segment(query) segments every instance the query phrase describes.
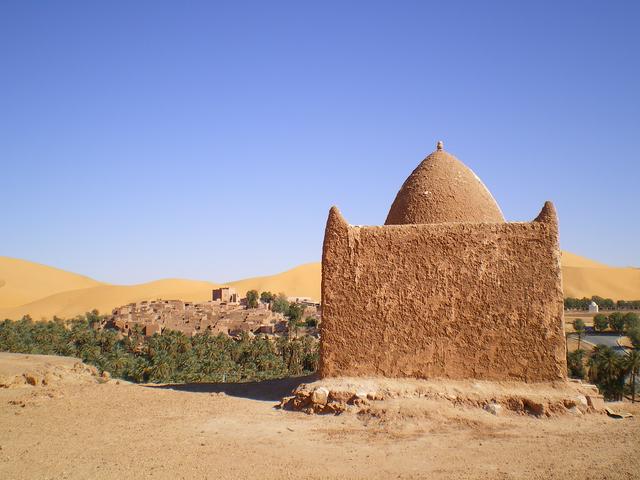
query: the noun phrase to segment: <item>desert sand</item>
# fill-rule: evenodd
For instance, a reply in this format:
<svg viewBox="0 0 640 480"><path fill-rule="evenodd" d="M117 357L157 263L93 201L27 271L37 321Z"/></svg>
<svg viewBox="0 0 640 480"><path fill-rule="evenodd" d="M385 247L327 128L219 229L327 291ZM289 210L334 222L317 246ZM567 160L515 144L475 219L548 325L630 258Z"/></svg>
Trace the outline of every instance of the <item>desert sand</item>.
<svg viewBox="0 0 640 480"><path fill-rule="evenodd" d="M562 260L561 258L562 267L592 268L611 268L607 265L566 251L562 251Z"/></svg>
<svg viewBox="0 0 640 480"><path fill-rule="evenodd" d="M8 257L0 256L0 309L15 307L26 304L57 293L98 286L103 284L90 278L32 262Z"/></svg>
<svg viewBox="0 0 640 480"><path fill-rule="evenodd" d="M595 294L606 298L630 300L640 299L640 268L621 268L611 267L580 256L563 251L562 256L563 285L565 297L590 297Z"/></svg>
<svg viewBox="0 0 640 480"><path fill-rule="evenodd" d="M639 405L624 404L624 410L637 413L634 418L618 420L599 414L545 418L511 414L496 416L477 408L455 407L448 402L418 399L392 403L375 415L312 415L275 409L278 400L302 381L293 379L254 384L224 385L139 386L97 377L87 370L73 369L78 360L47 357L0 354L0 376L10 377L26 371L58 370L59 376L45 386L17 385L0 389L0 478L14 479L75 478L199 478L232 479L257 478L292 479L348 478L513 479L627 479L640 477L640 460L636 452L640 435Z"/></svg>
<svg viewBox="0 0 640 480"><path fill-rule="evenodd" d="M117 306L140 301L160 298L167 299L178 299L186 301L198 301L209 300L211 296L211 290L219 286L209 282L175 279L166 279L153 282L129 286L109 285L101 285L89 288L67 291L51 295L19 307L4 309L0 310L0 318L8 318L19 319L22 315L29 314L36 320L43 318L51 318L55 315L62 318L69 318L96 309L104 313L109 313Z"/></svg>
<svg viewBox="0 0 640 480"><path fill-rule="evenodd" d="M190 301L205 301L209 299L211 289L221 285L217 283L179 279L165 279L137 285L124 286L104 284L86 277L22 260L0 257L0 318L19 318L28 313L35 319L49 319L56 315L60 317L71 317L96 308L103 313L109 313L115 307L129 303L160 298ZM564 296L581 297L595 295L617 299L634 300L640 298L640 268L615 268L563 251L562 262ZM235 287L241 294L252 288L261 291L268 290L275 293L284 292L290 296L306 296L320 300L321 269L320 263L308 263L278 274L229 282L225 284Z"/></svg>
<svg viewBox="0 0 640 480"><path fill-rule="evenodd" d="M284 292L289 296L304 296L319 300L320 296L321 267L320 263L307 263L299 266L276 275L257 277L248 279L229 282L228 285L233 286L239 292L243 294L250 289L254 289L260 292L265 291L270 291L274 293Z"/></svg>
<svg viewBox="0 0 640 480"><path fill-rule="evenodd" d="M113 285L105 284L77 275L58 270L60 278L52 278L47 285L51 285L49 291L39 285L37 278L49 279L57 270L47 267L19 260L14 263L6 262L0 264L0 319L8 318L18 319L27 314L36 320L53 318L54 315L63 318L68 318L96 309L103 313L110 313L113 308L129 303L161 298L166 299L179 299L185 301L206 301L211 299L211 290L222 285L218 283L183 279L166 279L135 285ZM300 266L276 275L260 277L229 282L224 285L235 287L241 294L251 289L262 291L268 290L275 293L284 292L291 296L306 296L316 299L320 299L320 263L312 263ZM32 294L28 290L30 276L34 278L36 288ZM79 283L79 279L86 279L89 283L85 284ZM21 303L26 298L30 301Z"/></svg>

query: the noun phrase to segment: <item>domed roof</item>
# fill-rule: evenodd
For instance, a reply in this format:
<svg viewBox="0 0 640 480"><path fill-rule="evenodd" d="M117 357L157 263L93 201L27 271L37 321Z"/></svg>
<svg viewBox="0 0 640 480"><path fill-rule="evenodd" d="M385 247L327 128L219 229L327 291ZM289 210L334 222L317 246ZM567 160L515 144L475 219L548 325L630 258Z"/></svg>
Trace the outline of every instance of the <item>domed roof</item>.
<svg viewBox="0 0 640 480"><path fill-rule="evenodd" d="M505 221L502 212L492 195L475 173L454 156L443 150L442 142L438 142L437 150L425 158L406 180L399 191L392 205L386 220L385 225L406 224L444 223L449 222L500 223Z"/></svg>

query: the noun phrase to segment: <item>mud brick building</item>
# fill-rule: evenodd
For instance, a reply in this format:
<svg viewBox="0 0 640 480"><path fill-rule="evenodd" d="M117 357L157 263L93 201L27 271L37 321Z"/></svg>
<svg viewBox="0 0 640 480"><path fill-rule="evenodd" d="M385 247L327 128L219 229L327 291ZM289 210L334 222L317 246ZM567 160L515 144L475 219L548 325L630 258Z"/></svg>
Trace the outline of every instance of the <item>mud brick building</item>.
<svg viewBox="0 0 640 480"><path fill-rule="evenodd" d="M437 148L410 175L400 189L383 226L352 226L347 223L336 207L331 208L325 231L322 265L322 285L321 376L362 376L547 381L566 378L566 369L562 287L557 217L553 205L547 201L537 218L531 222L508 223L490 192L473 172L455 157L444 150L440 141Z"/></svg>

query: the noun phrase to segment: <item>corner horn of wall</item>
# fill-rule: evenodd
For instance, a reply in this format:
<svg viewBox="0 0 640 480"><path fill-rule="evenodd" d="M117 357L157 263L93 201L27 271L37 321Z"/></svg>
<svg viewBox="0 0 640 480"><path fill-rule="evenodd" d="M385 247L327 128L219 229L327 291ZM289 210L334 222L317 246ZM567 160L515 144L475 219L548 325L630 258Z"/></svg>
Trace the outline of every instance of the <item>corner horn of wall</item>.
<svg viewBox="0 0 640 480"><path fill-rule="evenodd" d="M550 201L546 201L542 209L539 214L535 219L534 222L540 222L552 224L557 225L558 221L556 210L552 202Z"/></svg>
<svg viewBox="0 0 640 480"><path fill-rule="evenodd" d="M330 210L329 215L327 221L327 230L332 230L335 228L347 228L349 225L339 210L337 206L332 206Z"/></svg>

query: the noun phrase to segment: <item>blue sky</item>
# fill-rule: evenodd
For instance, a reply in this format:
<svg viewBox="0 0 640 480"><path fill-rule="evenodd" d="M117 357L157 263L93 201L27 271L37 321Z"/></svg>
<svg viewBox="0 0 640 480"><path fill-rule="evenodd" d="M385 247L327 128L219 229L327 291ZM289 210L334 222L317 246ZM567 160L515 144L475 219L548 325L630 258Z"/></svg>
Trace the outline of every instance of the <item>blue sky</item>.
<svg viewBox="0 0 640 480"><path fill-rule="evenodd" d="M0 204L2 208L0 254L44 263L111 282L135 283L163 277L183 277L221 281L276 272L319 258L328 207L336 203L352 224L381 224L400 185L438 140L481 176L510 221L534 219L546 199L554 200L559 214L562 248L614 265L640 265L640 161L640 10L638 2L295 2L41 1L7 0L0 4Z"/></svg>

